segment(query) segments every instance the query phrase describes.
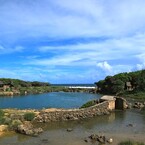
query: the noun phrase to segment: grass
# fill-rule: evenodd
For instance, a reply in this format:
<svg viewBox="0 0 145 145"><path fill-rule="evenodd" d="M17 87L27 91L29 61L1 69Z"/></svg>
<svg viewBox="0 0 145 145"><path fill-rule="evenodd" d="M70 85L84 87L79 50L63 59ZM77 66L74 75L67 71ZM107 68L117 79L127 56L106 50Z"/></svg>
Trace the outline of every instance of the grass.
<svg viewBox="0 0 145 145"><path fill-rule="evenodd" d="M24 115L24 119L27 121L32 121L34 119L35 115L35 113L31 112L26 113Z"/></svg>
<svg viewBox="0 0 145 145"><path fill-rule="evenodd" d="M140 142L128 141L124 141L118 144L119 145L145 145L144 143Z"/></svg>
<svg viewBox="0 0 145 145"><path fill-rule="evenodd" d="M96 100L91 100L93 101L90 101L82 105L80 108L87 108L92 106L96 104L97 103Z"/></svg>
<svg viewBox="0 0 145 145"><path fill-rule="evenodd" d="M144 101L145 99L145 91L135 91L131 92L126 92L122 94L120 94L126 98L130 98L133 99L140 100Z"/></svg>

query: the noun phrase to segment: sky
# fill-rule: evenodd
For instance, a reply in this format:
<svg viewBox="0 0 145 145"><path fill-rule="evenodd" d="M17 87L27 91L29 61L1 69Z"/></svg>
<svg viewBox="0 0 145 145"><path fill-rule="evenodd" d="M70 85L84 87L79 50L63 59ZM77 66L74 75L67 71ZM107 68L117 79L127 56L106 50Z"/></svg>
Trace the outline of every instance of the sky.
<svg viewBox="0 0 145 145"><path fill-rule="evenodd" d="M11 78L15 78L30 81L44 81L54 84L87 83L93 83L105 78L108 75L113 75L122 72L127 72L145 69L145 0L0 0L0 77Z"/></svg>

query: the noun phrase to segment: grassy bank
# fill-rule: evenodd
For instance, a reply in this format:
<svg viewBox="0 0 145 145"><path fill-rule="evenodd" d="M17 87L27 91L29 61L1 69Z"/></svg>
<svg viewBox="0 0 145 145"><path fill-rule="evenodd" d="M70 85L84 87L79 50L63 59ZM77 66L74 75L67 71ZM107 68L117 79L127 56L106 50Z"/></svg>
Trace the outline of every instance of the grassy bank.
<svg viewBox="0 0 145 145"><path fill-rule="evenodd" d="M145 91L134 91L130 92L126 92L119 95L120 96L122 96L127 99L133 99L143 101L145 101Z"/></svg>
<svg viewBox="0 0 145 145"><path fill-rule="evenodd" d="M124 141L118 144L119 145L145 145L145 144L141 142L129 141Z"/></svg>

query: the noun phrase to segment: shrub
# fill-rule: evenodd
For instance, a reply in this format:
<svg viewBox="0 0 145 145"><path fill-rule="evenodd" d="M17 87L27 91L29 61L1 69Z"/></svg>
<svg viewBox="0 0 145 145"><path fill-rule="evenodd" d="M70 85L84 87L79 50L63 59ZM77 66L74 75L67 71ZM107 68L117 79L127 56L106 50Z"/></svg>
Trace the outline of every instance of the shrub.
<svg viewBox="0 0 145 145"><path fill-rule="evenodd" d="M4 111L2 110L0 110L0 124L4 124L5 119L4 118Z"/></svg>
<svg viewBox="0 0 145 145"><path fill-rule="evenodd" d="M91 101L90 101L82 105L80 108L85 108L90 107L96 104L97 104L97 100L93 100Z"/></svg>
<svg viewBox="0 0 145 145"><path fill-rule="evenodd" d="M144 143L131 141L124 141L118 144L119 145L145 145Z"/></svg>
<svg viewBox="0 0 145 145"><path fill-rule="evenodd" d="M27 121L32 121L34 119L35 115L35 113L31 112L26 113L24 115L24 119Z"/></svg>
<svg viewBox="0 0 145 145"><path fill-rule="evenodd" d="M2 110L0 110L0 117L3 117L4 115L4 111Z"/></svg>

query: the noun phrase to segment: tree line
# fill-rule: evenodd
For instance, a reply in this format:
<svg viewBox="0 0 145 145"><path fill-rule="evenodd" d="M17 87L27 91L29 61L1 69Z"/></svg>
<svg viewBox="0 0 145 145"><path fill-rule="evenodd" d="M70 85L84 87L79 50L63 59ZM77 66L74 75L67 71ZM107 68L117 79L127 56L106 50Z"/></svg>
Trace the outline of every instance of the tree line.
<svg viewBox="0 0 145 145"><path fill-rule="evenodd" d="M94 83L96 84L98 88L98 92L108 94L116 94L116 95L126 92L131 91L129 92L134 91L145 91L145 70L141 70L139 71L132 72L126 73L128 72L122 73L120 73L113 76L107 76L104 80L100 80L100 81Z"/></svg>
<svg viewBox="0 0 145 145"><path fill-rule="evenodd" d="M0 78L0 84L1 86L6 85L8 85L14 87L37 87L46 86L50 86L50 83L44 82L35 81L31 82L29 81L25 81L17 79L4 78Z"/></svg>

